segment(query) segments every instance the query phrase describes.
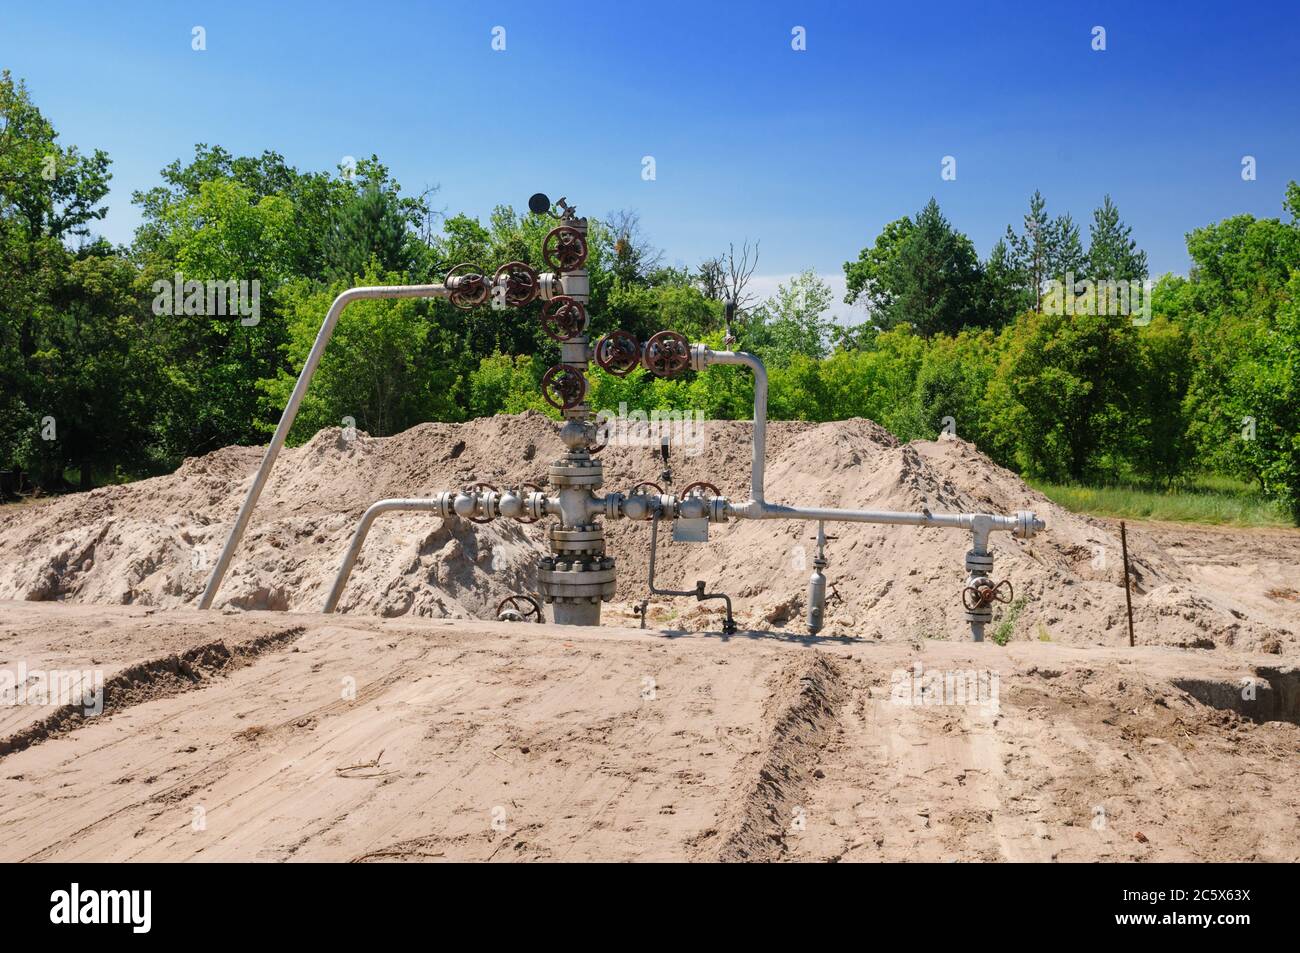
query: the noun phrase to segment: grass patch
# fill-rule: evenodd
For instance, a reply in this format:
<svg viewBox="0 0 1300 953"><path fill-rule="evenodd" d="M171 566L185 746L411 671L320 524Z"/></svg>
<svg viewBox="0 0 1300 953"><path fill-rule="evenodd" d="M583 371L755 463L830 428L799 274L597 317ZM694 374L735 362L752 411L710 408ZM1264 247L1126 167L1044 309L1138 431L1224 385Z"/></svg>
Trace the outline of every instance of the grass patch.
<svg viewBox="0 0 1300 953"><path fill-rule="evenodd" d="M1205 476L1188 485L1170 490L1161 490L1130 484L1095 486L1027 481L1054 502L1072 511L1096 516L1140 520L1156 520L1247 527L1290 527L1294 525L1278 505L1265 497L1256 489L1240 481L1220 476Z"/></svg>
<svg viewBox="0 0 1300 953"><path fill-rule="evenodd" d="M1017 598L1010 605L1006 615L994 631L991 639L1000 646L1006 646L1010 640L1017 620L1026 603L1025 598Z"/></svg>

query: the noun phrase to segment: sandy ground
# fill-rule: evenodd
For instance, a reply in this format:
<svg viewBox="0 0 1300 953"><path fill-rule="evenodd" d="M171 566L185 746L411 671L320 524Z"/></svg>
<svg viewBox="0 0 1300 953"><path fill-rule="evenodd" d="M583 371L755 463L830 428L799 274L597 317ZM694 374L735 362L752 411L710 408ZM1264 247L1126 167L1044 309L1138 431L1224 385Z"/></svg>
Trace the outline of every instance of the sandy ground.
<svg viewBox="0 0 1300 953"><path fill-rule="evenodd" d="M894 860L1300 860L1300 675L1271 656L1155 647L1100 649L1037 643L886 642L754 632L735 636L451 620L226 612L0 602L0 655L35 668L101 668L107 683L105 713L90 717L27 706L7 710L0 727L0 860ZM975 673L976 682L927 682L935 673ZM1257 686L1254 702L1240 700L1243 679Z"/></svg>
<svg viewBox="0 0 1300 953"><path fill-rule="evenodd" d="M659 584L724 590L734 597L743 634L721 638L717 603L657 599L642 631L630 611L646 590L648 526L615 520L606 531L619 571L617 596L597 630L495 622L501 597L534 589L547 526L398 515L377 522L336 616L316 614L361 511L381 496L421 496L483 480L503 486L540 482L560 447L552 420L528 414L420 427L383 440L329 430L282 455L212 613L192 609L260 458L260 448L231 447L186 462L174 475L0 510L0 860L582 860L1300 860L1300 532L1129 524L1136 648L1129 647L1117 523L1065 512L959 439L902 444L869 420L774 424L769 434L769 500L868 509L1039 513L1049 529L1032 541L994 536L995 577L1013 580L1017 603L998 607L988 644L970 644L959 601L967 533L854 524L832 527L826 629L807 638L803 600L812 554L809 524L743 521L714 526L707 544L661 543ZM675 449L666 474L656 447L610 445L602 453L608 490L652 479L671 489L705 478L739 500L748 488L749 425L709 421L697 449ZM104 679L104 712L4 700L40 685L44 673L86 670Z"/></svg>

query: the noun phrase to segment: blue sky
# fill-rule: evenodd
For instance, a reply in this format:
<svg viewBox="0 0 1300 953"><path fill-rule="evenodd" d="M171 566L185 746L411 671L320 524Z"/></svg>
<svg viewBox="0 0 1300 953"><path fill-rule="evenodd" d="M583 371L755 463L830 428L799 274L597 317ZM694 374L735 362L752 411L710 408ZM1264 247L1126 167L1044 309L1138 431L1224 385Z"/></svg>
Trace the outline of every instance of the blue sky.
<svg viewBox="0 0 1300 953"><path fill-rule="evenodd" d="M586 215L633 207L669 262L689 264L745 238L762 240L760 273L767 284L809 266L832 278L890 220L916 211L932 195L984 254L1040 188L1051 212L1069 211L1083 224L1106 192L1113 196L1156 271L1186 271L1185 232L1240 211L1276 217L1287 179L1300 178L1300 3L677 3L242 3L64 3L49 0L0 8L0 64L22 78L65 142L108 150L115 174L104 235L126 242L138 221L129 193L157 182L159 169L203 140L245 154L275 149L300 168L333 169L344 156L380 155L408 191L440 185L437 206L484 216L497 202L522 206L534 190L568 196ZM1243 155L1256 156L1258 180L1241 180ZM957 158L957 180L940 180L941 159ZM794 26L806 27L807 51L790 49ZM1095 25L1106 27L1106 51L1090 49ZM207 50L191 50L191 30L205 27ZM494 26L505 27L506 51L490 48ZM655 158L656 180L641 179L645 155Z"/></svg>

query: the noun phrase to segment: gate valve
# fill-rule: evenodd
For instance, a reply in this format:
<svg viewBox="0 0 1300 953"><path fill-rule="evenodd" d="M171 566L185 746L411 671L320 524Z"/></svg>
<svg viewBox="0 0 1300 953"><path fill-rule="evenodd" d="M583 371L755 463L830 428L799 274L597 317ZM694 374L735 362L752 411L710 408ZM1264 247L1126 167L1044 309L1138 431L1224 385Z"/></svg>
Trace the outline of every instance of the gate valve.
<svg viewBox="0 0 1300 953"><path fill-rule="evenodd" d="M543 258L547 265L557 272L569 272L577 270L585 263L588 253L586 239L578 228L567 225L561 225L551 230L543 240L542 249Z"/></svg>
<svg viewBox="0 0 1300 953"><path fill-rule="evenodd" d="M1011 602L1014 596L1014 592L1010 579L1005 579L996 584L985 577L977 580L971 585L964 588L962 595L963 606L969 611L975 611L990 607L995 601L1006 604Z"/></svg>
<svg viewBox="0 0 1300 953"><path fill-rule="evenodd" d="M611 375L622 378L626 376L641 363L641 347L636 337L628 331L618 330L606 335L597 342L594 352L594 358L598 366Z"/></svg>
<svg viewBox="0 0 1300 953"><path fill-rule="evenodd" d="M449 299L453 305L461 309L467 310L486 302L490 292L490 286L483 269L473 263L462 263L454 266L448 273L443 285L449 289Z"/></svg>
<svg viewBox="0 0 1300 953"><path fill-rule="evenodd" d="M488 493L498 493L497 487L492 484L484 482L479 482L467 486L464 491L466 495L476 498L479 504L475 506L484 514L480 516L472 515L465 515L466 519L479 524L485 524L490 522L492 518L489 511L490 499Z"/></svg>
<svg viewBox="0 0 1300 953"><path fill-rule="evenodd" d="M626 518L633 520L643 520L648 519L659 504L659 499L665 491L658 484L644 480L632 487L623 503L623 511ZM648 494L642 492L644 488L652 488L656 495L652 497Z"/></svg>
<svg viewBox="0 0 1300 953"><path fill-rule="evenodd" d="M501 266L494 275L494 286L501 289L500 293L505 304L514 307L521 307L529 303L539 295L540 281L537 272L528 263L521 261L511 261Z"/></svg>
<svg viewBox="0 0 1300 953"><path fill-rule="evenodd" d="M657 376L665 378L674 376L687 368L690 362L690 353L689 344L684 336L674 331L664 330L651 337L645 346L642 362L646 369Z"/></svg>
<svg viewBox="0 0 1300 953"><path fill-rule="evenodd" d="M544 331L552 340L563 342L583 334L587 326L585 307L582 303L567 295L561 295L553 298L543 306L541 318Z"/></svg>
<svg viewBox="0 0 1300 953"><path fill-rule="evenodd" d="M530 482L524 482L519 485L516 495L520 502L520 511L518 515L514 515L514 519L518 522L528 524L537 522L541 516L532 516L526 515L528 508L527 504L528 496L526 492L530 490L535 493L542 493L542 488L538 484ZM504 505L501 506L503 515L512 515L504 513Z"/></svg>
<svg viewBox="0 0 1300 953"><path fill-rule="evenodd" d="M557 364L548 369L541 380L542 395L549 404L557 409L564 410L572 409L582 402L586 394L586 380L582 373L564 364Z"/></svg>

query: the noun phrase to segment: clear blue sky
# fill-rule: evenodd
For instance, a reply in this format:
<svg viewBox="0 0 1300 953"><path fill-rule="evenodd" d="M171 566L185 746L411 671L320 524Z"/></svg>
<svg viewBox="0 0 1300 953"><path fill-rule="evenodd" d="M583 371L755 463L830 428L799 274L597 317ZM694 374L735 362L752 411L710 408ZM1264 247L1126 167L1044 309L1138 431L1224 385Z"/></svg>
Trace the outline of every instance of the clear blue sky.
<svg viewBox="0 0 1300 953"><path fill-rule="evenodd" d="M831 276L890 220L915 211L932 195L984 254L1039 187L1053 212L1069 211L1083 224L1105 192L1113 195L1156 271L1186 271L1185 232L1237 212L1276 217L1287 179L1300 177L1300 5L1295 2L1203 3L749 3L677 2L347 3L64 3L48 0L0 8L0 63L25 81L66 142L109 152L115 177L103 233L113 241L128 241L138 220L129 193L157 182L158 169L204 140L243 155L274 148L302 169L333 169L343 156L378 154L408 191L439 184L438 206L483 216L500 201L522 207L532 191L568 196L587 215L633 207L669 262L692 263L745 237L762 240L761 274L776 276L810 267ZM1241 156L1257 157L1258 181L1241 181ZM944 155L957 157L957 181L940 181ZM1090 49L1094 25L1107 28L1107 51ZM791 28L806 27L807 51L791 50ZM206 28L207 51L190 49L194 25ZM644 154L657 160L657 180L640 178ZM491 29L506 27L506 51L491 50Z"/></svg>

